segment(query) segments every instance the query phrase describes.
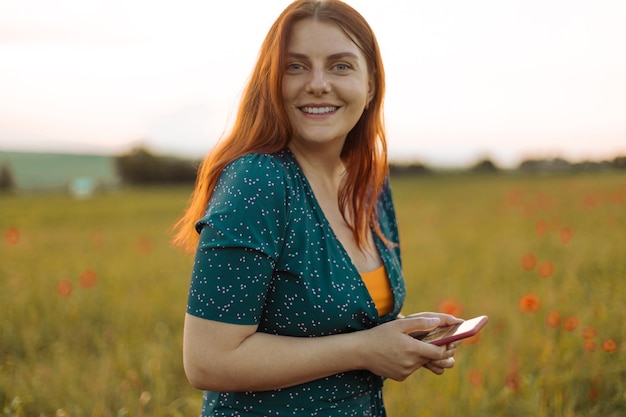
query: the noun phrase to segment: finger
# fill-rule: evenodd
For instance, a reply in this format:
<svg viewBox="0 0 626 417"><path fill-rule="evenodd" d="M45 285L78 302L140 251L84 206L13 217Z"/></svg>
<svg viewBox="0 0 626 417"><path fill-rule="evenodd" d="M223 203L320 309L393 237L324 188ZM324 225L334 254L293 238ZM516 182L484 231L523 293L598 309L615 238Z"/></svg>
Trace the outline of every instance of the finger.
<svg viewBox="0 0 626 417"><path fill-rule="evenodd" d="M427 312L419 313L412 315L406 317L420 317L439 318L441 321L440 326L447 325L457 324L463 322L464 320L455 316L449 314L441 313Z"/></svg>
<svg viewBox="0 0 626 417"><path fill-rule="evenodd" d="M447 353L448 352L452 355L454 355L456 351L456 348L461 344L458 342L454 342L449 344L448 343L445 347Z"/></svg>
<svg viewBox="0 0 626 417"><path fill-rule="evenodd" d="M445 360L454 356L455 352L454 350L446 350L446 346L439 346L428 343L422 342L418 340L416 341L420 343L420 355L425 358L431 363L435 361Z"/></svg>
<svg viewBox="0 0 626 417"><path fill-rule="evenodd" d="M428 370L437 375L442 375L445 371L445 369L438 366L431 362L429 363L424 365L424 368L428 369Z"/></svg>
<svg viewBox="0 0 626 417"><path fill-rule="evenodd" d="M409 317L404 319L398 320L401 324L402 330L405 333L411 333L428 331L433 329L437 327L440 323L440 319L435 317Z"/></svg>
<svg viewBox="0 0 626 417"><path fill-rule="evenodd" d="M456 341L451 343L450 342L447 346L446 344L446 350L450 351L454 351L459 345L460 347L461 341Z"/></svg>
<svg viewBox="0 0 626 417"><path fill-rule="evenodd" d="M451 358L428 362L431 364L435 366L436 367L446 369L453 368L455 364L455 359L451 357Z"/></svg>
<svg viewBox="0 0 626 417"><path fill-rule="evenodd" d="M456 350L454 349L448 349L442 351L440 357L432 360L445 360L449 358L453 358L455 354Z"/></svg>

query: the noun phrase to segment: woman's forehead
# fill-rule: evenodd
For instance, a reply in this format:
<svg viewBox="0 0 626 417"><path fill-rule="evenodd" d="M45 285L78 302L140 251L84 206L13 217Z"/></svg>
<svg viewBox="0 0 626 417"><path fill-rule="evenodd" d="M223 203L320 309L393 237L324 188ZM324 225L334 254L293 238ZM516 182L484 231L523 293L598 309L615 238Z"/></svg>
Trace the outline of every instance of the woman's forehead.
<svg viewBox="0 0 626 417"><path fill-rule="evenodd" d="M318 50L333 51L329 54L340 54L351 53L359 58L363 58L362 47L354 40L354 36L349 35L344 28L334 22L322 21L311 18L301 20L294 23L289 34L289 39L287 43L286 54L299 53L298 49L306 49L312 51Z"/></svg>

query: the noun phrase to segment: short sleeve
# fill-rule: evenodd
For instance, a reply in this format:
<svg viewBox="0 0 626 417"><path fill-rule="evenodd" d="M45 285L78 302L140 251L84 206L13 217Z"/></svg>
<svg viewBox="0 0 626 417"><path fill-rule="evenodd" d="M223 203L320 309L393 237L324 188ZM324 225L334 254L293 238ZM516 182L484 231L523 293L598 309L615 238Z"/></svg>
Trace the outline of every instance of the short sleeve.
<svg viewBox="0 0 626 417"><path fill-rule="evenodd" d="M247 155L231 163L222 173L209 202L205 215L195 226L200 235L192 273L187 312L198 317L239 324L258 324L276 262L282 250L288 213L285 182L281 166L266 155Z"/></svg>

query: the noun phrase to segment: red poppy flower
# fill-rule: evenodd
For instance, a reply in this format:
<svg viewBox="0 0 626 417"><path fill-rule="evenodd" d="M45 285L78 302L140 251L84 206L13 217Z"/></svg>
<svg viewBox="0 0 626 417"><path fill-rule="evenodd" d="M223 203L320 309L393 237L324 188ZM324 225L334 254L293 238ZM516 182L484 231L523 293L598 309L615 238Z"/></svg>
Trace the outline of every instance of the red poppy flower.
<svg viewBox="0 0 626 417"><path fill-rule="evenodd" d="M590 339L586 339L583 346L585 351L590 352L594 352L596 348L596 342Z"/></svg>
<svg viewBox="0 0 626 417"><path fill-rule="evenodd" d="M479 370L473 370L469 372L468 378L471 385L475 387L479 387L482 384L483 376L482 372Z"/></svg>
<svg viewBox="0 0 626 417"><path fill-rule="evenodd" d="M611 339L606 339L602 344L602 350L605 352L609 353L613 353L617 351L617 345L615 341Z"/></svg>
<svg viewBox="0 0 626 417"><path fill-rule="evenodd" d="M547 233L548 229L548 225L546 221L544 220L540 220L535 223L535 232L537 236L542 237Z"/></svg>
<svg viewBox="0 0 626 417"><path fill-rule="evenodd" d="M572 331L578 328L579 324L579 319L574 316L570 316L566 318L565 319L563 323L563 329L567 331Z"/></svg>
<svg viewBox="0 0 626 417"><path fill-rule="evenodd" d="M454 298L447 298L438 303L438 312L448 314L458 317L462 316L464 309L463 305L459 301Z"/></svg>
<svg viewBox="0 0 626 417"><path fill-rule="evenodd" d="M72 282L66 279L64 279L59 282L57 286L57 290L58 294L62 297L68 297L72 292Z"/></svg>
<svg viewBox="0 0 626 417"><path fill-rule="evenodd" d="M555 329L554 328L559 328L561 321L561 314L556 311L551 311L547 313L545 321L547 327Z"/></svg>
<svg viewBox="0 0 626 417"><path fill-rule="evenodd" d="M524 270L529 271L533 270L535 268L537 260L534 254L530 253L526 253L522 258L521 261L521 265Z"/></svg>
<svg viewBox="0 0 626 417"><path fill-rule="evenodd" d="M83 272L79 278L79 284L82 288L87 289L92 287L96 285L98 279L97 275L93 270L89 269L87 269L87 270Z"/></svg>
<svg viewBox="0 0 626 417"><path fill-rule="evenodd" d="M5 239L6 243L13 246L18 244L20 239L20 232L18 228L14 226L6 230L5 235Z"/></svg>
<svg viewBox="0 0 626 417"><path fill-rule="evenodd" d="M586 326L582 331L582 337L587 340L593 339L596 335L596 329L592 326Z"/></svg>
<svg viewBox="0 0 626 417"><path fill-rule="evenodd" d="M536 294L532 293L527 293L520 298L518 305L519 310L523 313L528 314L532 314L536 313L540 310L541 304L540 298Z"/></svg>
<svg viewBox="0 0 626 417"><path fill-rule="evenodd" d="M571 240L573 236L573 232L571 228L567 227L565 227L561 229L560 235L560 239L561 243L566 244Z"/></svg>
<svg viewBox="0 0 626 417"><path fill-rule="evenodd" d="M550 276L554 273L554 267L551 261L545 261L538 265L538 273L542 278L546 278Z"/></svg>

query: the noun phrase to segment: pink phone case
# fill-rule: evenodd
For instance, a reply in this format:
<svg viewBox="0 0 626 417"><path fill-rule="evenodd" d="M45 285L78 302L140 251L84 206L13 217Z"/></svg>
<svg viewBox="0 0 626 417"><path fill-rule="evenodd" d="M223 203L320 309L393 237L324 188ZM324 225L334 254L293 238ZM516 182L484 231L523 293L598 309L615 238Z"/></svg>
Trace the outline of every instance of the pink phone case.
<svg viewBox="0 0 626 417"><path fill-rule="evenodd" d="M488 322L488 316L480 316L475 318L467 320L461 323L455 325L439 327L422 336L418 336L417 338L426 343L430 343L438 346L445 345L454 341L470 337L479 332L482 327Z"/></svg>

